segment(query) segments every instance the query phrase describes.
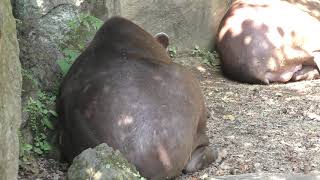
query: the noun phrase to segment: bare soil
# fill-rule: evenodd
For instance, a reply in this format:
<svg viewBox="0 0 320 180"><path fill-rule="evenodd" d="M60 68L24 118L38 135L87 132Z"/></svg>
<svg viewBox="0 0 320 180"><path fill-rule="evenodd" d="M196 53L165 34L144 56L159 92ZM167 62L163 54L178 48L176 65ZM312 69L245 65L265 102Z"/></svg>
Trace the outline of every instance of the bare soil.
<svg viewBox="0 0 320 180"><path fill-rule="evenodd" d="M192 180L203 179L207 177L258 172L279 173L297 173L306 174L320 171L320 111L319 107L320 103L320 80L293 82L285 84L259 85L245 84L232 81L227 79L221 74L218 62L211 67L201 64L201 59L190 56L190 53L182 53L174 60L188 67L196 74L200 81L206 101L207 106L211 116L208 120L208 135L210 139L210 146L224 148L228 154L222 161L214 163L207 168L195 173L183 175L177 178L177 180ZM65 179L66 167L53 161L41 159L39 162L41 171L34 177L20 171L20 179Z"/></svg>
<svg viewBox="0 0 320 180"><path fill-rule="evenodd" d="M199 77L208 108L211 116L208 120L208 135L210 139L210 146L216 146L224 148L228 154L222 161L213 164L209 167L199 172L189 175L182 175L178 180L186 179L190 180L203 179L206 177L260 172L277 173L299 173L304 174L320 172L320 80L293 82L285 84L259 85L245 84L232 81L225 78L222 74L218 63L211 67L207 67L197 63L198 58L190 58L182 56L176 59L181 63L190 67Z"/></svg>

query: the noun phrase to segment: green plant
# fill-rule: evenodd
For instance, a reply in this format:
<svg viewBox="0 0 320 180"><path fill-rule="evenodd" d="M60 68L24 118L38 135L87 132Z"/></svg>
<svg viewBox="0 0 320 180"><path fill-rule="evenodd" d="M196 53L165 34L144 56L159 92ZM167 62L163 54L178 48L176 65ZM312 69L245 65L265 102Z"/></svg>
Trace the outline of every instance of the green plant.
<svg viewBox="0 0 320 180"><path fill-rule="evenodd" d="M73 30L77 30L80 26L84 25L89 31L93 30L94 31L98 30L102 25L103 23L103 21L91 15L87 14L80 14L80 16L75 19L71 20L68 24L72 31Z"/></svg>
<svg viewBox="0 0 320 180"><path fill-rule="evenodd" d="M22 136L20 130L18 133L20 147L19 150L19 156L22 161L24 161L24 162L28 160L28 158L32 153L33 146L31 144L25 143Z"/></svg>
<svg viewBox="0 0 320 180"><path fill-rule="evenodd" d="M214 65L214 61L218 60L217 59L217 54L214 54L206 50L202 49L197 45L195 45L194 49L192 51L192 55L196 56L201 57L203 63L209 65L209 66L213 66Z"/></svg>
<svg viewBox="0 0 320 180"><path fill-rule="evenodd" d="M58 64L61 70L63 75L67 75L66 74L70 68L73 63L76 59L80 53L81 52L74 50L66 49L63 51L64 57L64 58L57 61Z"/></svg>
<svg viewBox="0 0 320 180"><path fill-rule="evenodd" d="M87 14L80 14L79 16L73 19L68 22L68 26L70 27L70 30L65 37L65 39L63 43L62 44L63 49L72 49L80 51L83 50L87 42L89 42L93 37L97 31L102 25L103 21L91 15Z"/></svg>
<svg viewBox="0 0 320 180"><path fill-rule="evenodd" d="M177 48L175 47L170 47L168 50L169 55L171 58L175 58L177 54Z"/></svg>
<svg viewBox="0 0 320 180"><path fill-rule="evenodd" d="M54 126L51 120L52 118L56 116L56 113L52 110L50 108L54 103L55 99L55 95L50 95L46 93L40 91L38 94L38 97L35 101L34 99L30 97L30 98L25 109L29 116L29 119L28 117L30 127L33 134L33 144L22 144L21 147L22 155L26 153L30 153L31 151L39 155L41 155L49 152L52 148L49 142L48 141L48 136L47 138L48 131L53 130L54 130Z"/></svg>
<svg viewBox="0 0 320 180"><path fill-rule="evenodd" d="M58 65L59 66L61 70L63 75L65 75L75 60L85 47L88 42L92 39L98 29L102 26L103 22L103 21L95 17L88 14L80 14L80 16L68 22L68 26L70 27L70 32L65 35L65 39L63 41L60 46L63 52L64 58L57 61Z"/></svg>
<svg viewBox="0 0 320 180"><path fill-rule="evenodd" d="M26 78L32 82L32 85L37 86L39 85L39 82L33 77L32 73L24 69L21 69L21 72L22 76Z"/></svg>

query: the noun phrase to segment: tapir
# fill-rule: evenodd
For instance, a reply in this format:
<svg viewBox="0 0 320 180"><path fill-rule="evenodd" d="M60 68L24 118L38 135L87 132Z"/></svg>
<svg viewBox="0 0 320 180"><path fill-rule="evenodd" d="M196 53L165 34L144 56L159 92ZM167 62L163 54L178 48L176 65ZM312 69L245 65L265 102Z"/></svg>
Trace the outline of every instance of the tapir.
<svg viewBox="0 0 320 180"><path fill-rule="evenodd" d="M268 84L273 82L278 83L284 83L290 81L306 80L319 78L320 48L320 22L314 17L295 6L287 2L276 0L237 0L234 1L222 20L218 31L216 47L221 59L222 71L229 78L242 82Z"/></svg>
<svg viewBox="0 0 320 180"><path fill-rule="evenodd" d="M172 62L166 51L166 47L169 41L164 33L159 33L155 38L133 22L121 17L113 17L106 21L98 31L89 45L75 61L64 78L60 87L57 102L57 110L62 131L60 144L64 158L69 162L83 150L104 143L120 151L129 161L135 165L142 176L151 179L169 179L178 175L182 172L192 172L205 167L214 161L214 150L208 147L209 142L206 133L207 112L202 92L198 81L192 73L182 66Z"/></svg>

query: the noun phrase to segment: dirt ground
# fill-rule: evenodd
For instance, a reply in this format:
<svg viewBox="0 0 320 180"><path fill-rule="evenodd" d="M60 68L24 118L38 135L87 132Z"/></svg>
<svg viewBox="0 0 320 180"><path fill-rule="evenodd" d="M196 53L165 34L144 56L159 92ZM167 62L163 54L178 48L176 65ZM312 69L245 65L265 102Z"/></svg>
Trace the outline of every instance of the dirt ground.
<svg viewBox="0 0 320 180"><path fill-rule="evenodd" d="M184 175L176 179L179 180L186 179L190 180L203 179L209 176L218 176L234 174L239 174L259 172L278 173L300 173L304 174L320 172L320 111L319 107L320 103L320 80L293 82L285 84L261 85L257 85L243 84L229 80L221 75L220 68L218 64L211 68L203 66L197 62L198 58L190 58L181 56L178 60L182 60L183 64L191 66L194 71L200 79L202 88L211 117L208 120L208 134L211 146L216 146L224 148L228 154L221 162L216 163L201 171L190 175Z"/></svg>
<svg viewBox="0 0 320 180"><path fill-rule="evenodd" d="M258 85L243 84L228 80L221 75L218 63L209 68L201 64L201 58L190 57L190 53L182 53L174 60L188 67L197 75L200 80L207 106L211 116L208 120L208 135L210 139L210 146L223 148L228 152L227 156L221 161L213 164L209 167L199 172L180 176L176 180L192 180L203 179L209 176L217 176L258 172L279 173L312 173L320 171L320 111L319 107L320 103L320 80L294 82L286 84ZM42 160L42 167L37 178L42 179L65 179L65 166L58 165L54 162ZM20 179L30 179L31 176L21 175L20 171Z"/></svg>

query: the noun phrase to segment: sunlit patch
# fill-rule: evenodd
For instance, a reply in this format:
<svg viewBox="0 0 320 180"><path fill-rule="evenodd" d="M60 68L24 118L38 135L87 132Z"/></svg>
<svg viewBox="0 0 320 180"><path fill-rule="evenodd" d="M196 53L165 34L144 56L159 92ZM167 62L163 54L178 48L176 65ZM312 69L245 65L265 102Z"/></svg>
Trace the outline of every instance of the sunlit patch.
<svg viewBox="0 0 320 180"><path fill-rule="evenodd" d="M203 73L207 71L206 70L205 68L201 66L197 66L196 68L198 68L196 69Z"/></svg>
<svg viewBox="0 0 320 180"><path fill-rule="evenodd" d="M320 96L313 95L308 95L315 87L319 87L320 85L320 81L318 80L309 80L311 81L306 81L292 82L285 85L287 89L295 91L302 95L304 95L307 99L309 96L312 100L316 101L320 101ZM301 99L294 99L293 97L291 98L287 98L286 101L294 100L298 100L299 101Z"/></svg>
<svg viewBox="0 0 320 180"><path fill-rule="evenodd" d="M43 2L44 4L43 0L36 0L37 5L42 8L43 6Z"/></svg>
<svg viewBox="0 0 320 180"><path fill-rule="evenodd" d="M312 112L308 112L310 113L307 113L307 115L310 119L320 121L320 115L317 114Z"/></svg>
<svg viewBox="0 0 320 180"><path fill-rule="evenodd" d="M244 39L244 43L245 45L249 45L252 41L252 37L248 36L247 35Z"/></svg>
<svg viewBox="0 0 320 180"><path fill-rule="evenodd" d="M159 146L158 144L158 148L157 151L158 149L159 158L165 168L166 169L168 170L172 168L172 164L171 164L169 156L165 148L160 144Z"/></svg>
<svg viewBox="0 0 320 180"><path fill-rule="evenodd" d="M122 126L132 124L133 120L134 119L130 116L124 115L122 115L119 120L118 122L118 126Z"/></svg>
<svg viewBox="0 0 320 180"><path fill-rule="evenodd" d="M316 10L312 10L311 13L315 16L319 18L320 16L320 11Z"/></svg>
<svg viewBox="0 0 320 180"><path fill-rule="evenodd" d="M285 55L286 59L293 59L301 57L300 58L310 57L312 55L307 54L305 51L301 50L295 49L289 46L284 46L283 49L284 57Z"/></svg>
<svg viewBox="0 0 320 180"><path fill-rule="evenodd" d="M252 143L247 143L249 142L243 144L245 148L251 147L252 145Z"/></svg>
<svg viewBox="0 0 320 180"><path fill-rule="evenodd" d="M270 179L275 180L286 180L286 178L285 177L281 177L277 176L273 175L275 176L270 176Z"/></svg>
<svg viewBox="0 0 320 180"><path fill-rule="evenodd" d="M85 170L87 171L86 172L90 178L91 177L94 176L95 172L93 168L89 168Z"/></svg>
<svg viewBox="0 0 320 180"><path fill-rule="evenodd" d="M82 2L83 4L84 0L76 0L75 2L76 6L80 6L81 4Z"/></svg>
<svg viewBox="0 0 320 180"><path fill-rule="evenodd" d="M283 46L284 42L284 37L281 36L276 29L271 29L270 31L265 34L268 40L274 47L275 45L275 48L281 48Z"/></svg>
<svg viewBox="0 0 320 180"><path fill-rule="evenodd" d="M279 68L279 63L277 63L277 61L273 58L272 57L268 59L267 62L267 66L268 70L275 71Z"/></svg>
<svg viewBox="0 0 320 180"><path fill-rule="evenodd" d="M242 23L241 18L238 18L242 16L240 15L233 15L235 16L227 20L225 24L221 29L219 33L219 35L218 39L221 40L222 40L224 36L225 36L227 32L230 32L232 37L234 37L241 34L242 30L240 22L241 23Z"/></svg>
<svg viewBox="0 0 320 180"><path fill-rule="evenodd" d="M102 179L102 173L99 171L95 173L93 177L93 180L98 180Z"/></svg>
<svg viewBox="0 0 320 180"><path fill-rule="evenodd" d="M274 60L274 64L275 62L277 66L283 66L285 62L285 57L283 52L282 49L277 49L273 52L275 53L273 54L275 59Z"/></svg>

